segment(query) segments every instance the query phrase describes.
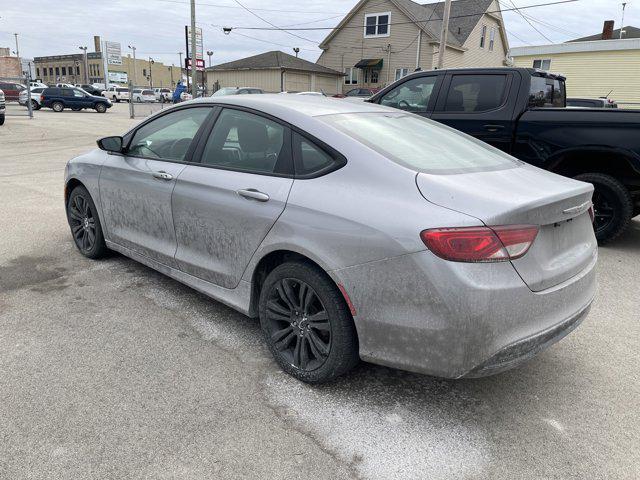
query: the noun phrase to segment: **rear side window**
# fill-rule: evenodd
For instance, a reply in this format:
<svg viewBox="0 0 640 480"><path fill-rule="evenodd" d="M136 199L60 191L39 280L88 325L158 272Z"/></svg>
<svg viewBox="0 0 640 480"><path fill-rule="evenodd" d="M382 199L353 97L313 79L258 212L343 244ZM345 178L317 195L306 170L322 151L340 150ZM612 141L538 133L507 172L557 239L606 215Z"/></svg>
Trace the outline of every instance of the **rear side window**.
<svg viewBox="0 0 640 480"><path fill-rule="evenodd" d="M289 142L288 129L284 126L267 118L244 111L229 109L224 109L218 118L211 133L203 152L201 163L222 168L265 174L273 173L278 174L291 174L291 161L290 148L286 148Z"/></svg>
<svg viewBox="0 0 640 480"><path fill-rule="evenodd" d="M344 164L340 159L336 159L333 154L330 153L302 135L295 133L293 135L293 148L296 177L303 177L318 176L326 173Z"/></svg>
<svg viewBox="0 0 640 480"><path fill-rule="evenodd" d="M46 96L59 96L60 94L60 89L58 88L47 88L41 93Z"/></svg>
<svg viewBox="0 0 640 480"><path fill-rule="evenodd" d="M62 96L65 97L73 97L74 95L74 94L73 90L69 89L62 89Z"/></svg>
<svg viewBox="0 0 640 480"><path fill-rule="evenodd" d="M566 95L564 82L556 79L536 76L532 76L529 97L529 107L539 108L544 107L557 107L561 108L565 107Z"/></svg>
<svg viewBox="0 0 640 480"><path fill-rule="evenodd" d="M502 105L506 97L506 93L507 75L453 75L448 91L444 110L448 112L482 112L496 109Z"/></svg>

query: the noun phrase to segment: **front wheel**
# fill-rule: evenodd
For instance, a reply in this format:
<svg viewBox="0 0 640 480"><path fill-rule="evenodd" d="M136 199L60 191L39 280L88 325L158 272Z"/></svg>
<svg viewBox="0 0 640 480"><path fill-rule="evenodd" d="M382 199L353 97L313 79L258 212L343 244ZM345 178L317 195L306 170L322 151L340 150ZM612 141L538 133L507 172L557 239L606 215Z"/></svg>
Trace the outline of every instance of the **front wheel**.
<svg viewBox="0 0 640 480"><path fill-rule="evenodd" d="M628 189L617 179L607 174L595 173L585 173L575 177L575 179L593 184L594 188L593 198L594 212L594 227L596 238L600 244L605 244L619 237L628 227L633 216L633 199Z"/></svg>
<svg viewBox="0 0 640 480"><path fill-rule="evenodd" d="M105 113L107 109L107 108L104 103L98 103L97 105L96 103L95 110L99 113Z"/></svg>
<svg viewBox="0 0 640 480"><path fill-rule="evenodd" d="M67 215L68 221L75 244L81 254L89 258L94 259L103 257L107 252L107 248L104 239L101 226L95 205L88 191L82 186L78 186L71 193L67 205Z"/></svg>
<svg viewBox="0 0 640 480"><path fill-rule="evenodd" d="M261 290L259 305L259 313L261 325L267 345L278 364L286 372L300 380L309 383L320 383L332 380L353 368L359 361L357 336L353 320L344 299L331 279L320 269L307 263L297 262L289 262L276 267L267 277Z"/></svg>
<svg viewBox="0 0 640 480"><path fill-rule="evenodd" d="M52 109L56 112L62 112L64 109L64 104L60 102L54 102L52 105Z"/></svg>

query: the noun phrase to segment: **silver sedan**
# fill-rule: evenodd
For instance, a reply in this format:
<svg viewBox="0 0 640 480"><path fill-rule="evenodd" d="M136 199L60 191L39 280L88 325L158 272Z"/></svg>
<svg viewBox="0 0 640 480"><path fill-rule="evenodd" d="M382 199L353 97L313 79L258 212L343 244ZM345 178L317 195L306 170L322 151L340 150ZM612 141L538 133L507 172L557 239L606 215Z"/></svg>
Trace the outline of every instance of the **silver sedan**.
<svg viewBox="0 0 640 480"><path fill-rule="evenodd" d="M69 161L65 172L65 202L73 239L82 255L97 259L112 249L166 274L251 317L259 317L267 345L283 370L306 382L324 382L348 371L360 360L448 378L488 375L513 367L565 336L585 318L594 295L597 248L591 223L592 186L532 167L464 134L421 117L377 105L348 103L330 98L272 95L213 97L184 103L153 116L122 136L101 138L98 149Z"/></svg>

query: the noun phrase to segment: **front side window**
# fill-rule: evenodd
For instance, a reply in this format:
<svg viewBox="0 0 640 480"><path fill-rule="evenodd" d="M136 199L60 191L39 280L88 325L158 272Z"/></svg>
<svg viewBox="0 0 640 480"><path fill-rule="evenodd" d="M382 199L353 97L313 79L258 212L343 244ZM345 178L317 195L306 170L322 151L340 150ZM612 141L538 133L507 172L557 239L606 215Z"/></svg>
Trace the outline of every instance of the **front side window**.
<svg viewBox="0 0 640 480"><path fill-rule="evenodd" d="M77 89L74 89L73 92L74 97L78 97L80 98L84 97L84 93L81 91Z"/></svg>
<svg viewBox="0 0 640 480"><path fill-rule="evenodd" d="M385 37L390 35L390 22L391 12L384 12L386 13L365 14L364 37Z"/></svg>
<svg viewBox="0 0 640 480"><path fill-rule="evenodd" d="M551 67L551 59L537 59L533 60L533 68L549 71Z"/></svg>
<svg viewBox="0 0 640 480"><path fill-rule="evenodd" d="M444 110L448 112L481 112L491 110L501 106L505 98L507 77L504 75L453 75L447 96Z"/></svg>
<svg viewBox="0 0 640 480"><path fill-rule="evenodd" d="M198 130L212 109L200 107L202 108L191 108L178 110L162 116L144 125L135 132L128 150L128 155L184 161L188 150Z"/></svg>
<svg viewBox="0 0 640 480"><path fill-rule="evenodd" d="M423 112L427 111L434 87L437 80L437 76L429 76L412 79L407 81L385 94L381 99L380 104L412 112Z"/></svg>
<svg viewBox="0 0 640 480"><path fill-rule="evenodd" d="M228 169L259 173L276 173L285 174L291 172L289 151L286 147L285 139L286 131L284 126L264 117L243 111L228 109L224 109L218 118L216 122L203 152L201 162L204 164Z"/></svg>
<svg viewBox="0 0 640 480"><path fill-rule="evenodd" d="M347 67L349 68L345 68L345 72L344 83L347 85L357 85L358 81L357 69L353 67Z"/></svg>
<svg viewBox="0 0 640 480"><path fill-rule="evenodd" d="M494 148L459 131L419 116L398 112L354 113L328 115L316 117L389 159L414 170L427 173L439 174L464 173L505 169L520 166L521 162Z"/></svg>

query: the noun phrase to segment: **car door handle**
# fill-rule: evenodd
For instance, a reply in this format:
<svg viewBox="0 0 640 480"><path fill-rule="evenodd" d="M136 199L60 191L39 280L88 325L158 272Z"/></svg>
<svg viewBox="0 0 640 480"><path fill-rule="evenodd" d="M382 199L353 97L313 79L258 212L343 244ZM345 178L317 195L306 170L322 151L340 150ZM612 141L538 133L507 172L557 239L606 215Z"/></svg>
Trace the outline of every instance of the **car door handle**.
<svg viewBox="0 0 640 480"><path fill-rule="evenodd" d="M499 130L503 130L504 129L504 125L486 124L488 125L484 125L485 130L489 131L490 132L495 132Z"/></svg>
<svg viewBox="0 0 640 480"><path fill-rule="evenodd" d="M248 188L250 189L245 189L237 190L237 194L245 198L250 199L256 200L261 202L265 202L270 199L269 195L252 188Z"/></svg>
<svg viewBox="0 0 640 480"><path fill-rule="evenodd" d="M168 181L173 179L172 175L164 171L156 171L158 172L153 172L152 174L154 178L160 179Z"/></svg>

